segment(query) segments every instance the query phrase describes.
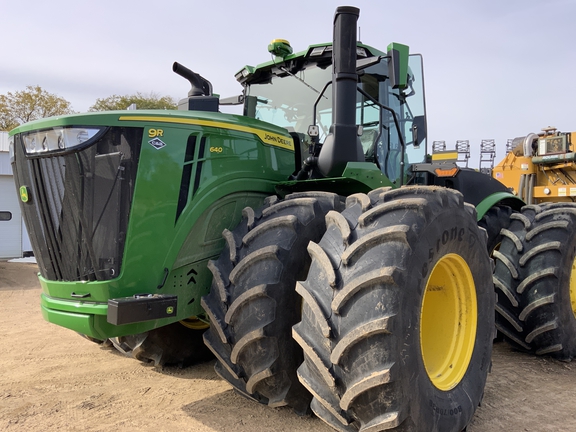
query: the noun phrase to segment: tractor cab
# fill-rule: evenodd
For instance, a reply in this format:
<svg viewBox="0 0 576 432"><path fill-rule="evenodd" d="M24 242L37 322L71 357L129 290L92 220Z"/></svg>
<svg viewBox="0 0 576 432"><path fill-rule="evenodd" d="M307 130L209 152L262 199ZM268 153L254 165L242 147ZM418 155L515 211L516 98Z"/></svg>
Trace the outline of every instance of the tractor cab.
<svg viewBox="0 0 576 432"><path fill-rule="evenodd" d="M310 46L306 51L293 54L287 40L274 40L268 48L274 56L273 60L255 67L246 66L235 75L244 88L244 115L286 128L292 135L296 145L297 171L308 157L317 155L330 132L330 128L333 123L332 44ZM424 161L426 146L426 127L422 59L420 55L408 55L407 79L404 85L393 85L392 57L363 44L357 44L357 67L358 79L355 110L357 130L364 160L374 162L388 179L394 184L401 184L401 162L407 165ZM309 176L318 176L317 172L312 171Z"/></svg>

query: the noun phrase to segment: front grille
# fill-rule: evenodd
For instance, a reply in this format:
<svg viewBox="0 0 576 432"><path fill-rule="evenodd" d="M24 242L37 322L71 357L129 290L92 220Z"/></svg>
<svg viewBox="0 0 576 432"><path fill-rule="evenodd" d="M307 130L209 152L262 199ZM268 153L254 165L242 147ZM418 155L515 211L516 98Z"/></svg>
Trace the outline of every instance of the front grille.
<svg viewBox="0 0 576 432"><path fill-rule="evenodd" d="M24 186L29 189L29 201L22 204L23 214L33 248L42 276L48 280L69 281L109 280L117 277L120 271L142 137L142 128L111 128L91 145L71 154L26 157L20 134L15 136L15 158L14 171L17 188Z"/></svg>

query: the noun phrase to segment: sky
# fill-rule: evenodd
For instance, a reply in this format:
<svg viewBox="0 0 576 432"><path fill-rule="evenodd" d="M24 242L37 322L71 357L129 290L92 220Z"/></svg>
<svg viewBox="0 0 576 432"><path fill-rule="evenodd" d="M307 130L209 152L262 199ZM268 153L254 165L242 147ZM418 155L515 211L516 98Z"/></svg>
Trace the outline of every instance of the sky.
<svg viewBox="0 0 576 432"><path fill-rule="evenodd" d="M409 1L355 0L350 2L326 0L278 2L255 0L244 2L225 0L113 0L86 1L78 0L0 0L0 54L0 94L22 90L28 85L36 85L69 101L76 112L84 112L99 99L115 94L154 93L179 100L187 95L189 83L171 71L172 63L178 61L211 81L214 91L223 97L239 94L241 90L233 75L245 65L255 65L271 59L266 47L273 38L288 39L296 52L306 49L308 45L331 41L334 11L340 4L360 7L359 32L361 41L384 51L391 41L410 45L411 52L423 54L429 142L444 140L448 149L454 148L457 140L469 140L471 145L471 167L478 168L481 139L495 139L498 160L504 157L507 139L539 132L543 127L554 126L563 131L576 130L572 109L576 95L576 82L572 77L576 67L574 20L576 13L576 0L413 0Z"/></svg>

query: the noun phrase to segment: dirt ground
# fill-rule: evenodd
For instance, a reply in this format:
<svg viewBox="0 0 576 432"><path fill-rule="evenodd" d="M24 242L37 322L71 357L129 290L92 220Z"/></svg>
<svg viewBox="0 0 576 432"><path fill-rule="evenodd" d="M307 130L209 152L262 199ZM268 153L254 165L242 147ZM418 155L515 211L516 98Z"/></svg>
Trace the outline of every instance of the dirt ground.
<svg viewBox="0 0 576 432"><path fill-rule="evenodd" d="M216 375L210 362L184 369L168 368L161 370L142 364L111 349L101 347L76 335L70 331L44 321L40 313L39 300L40 289L36 278L37 266L33 264L0 262L0 430L49 431L53 430L80 431L137 430L141 431L258 432L270 431L311 432L328 432L333 431L317 418L298 416L286 408L272 409L247 400L233 392L230 386ZM476 413L468 432L576 431L576 364L529 356L514 352L504 343L496 343L494 351L492 372L489 376L483 403Z"/></svg>

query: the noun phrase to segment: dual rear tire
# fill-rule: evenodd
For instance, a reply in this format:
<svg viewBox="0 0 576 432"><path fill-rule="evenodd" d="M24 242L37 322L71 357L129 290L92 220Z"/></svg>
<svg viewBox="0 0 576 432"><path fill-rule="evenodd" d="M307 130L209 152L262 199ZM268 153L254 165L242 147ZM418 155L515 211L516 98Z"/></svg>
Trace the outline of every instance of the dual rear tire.
<svg viewBox="0 0 576 432"><path fill-rule="evenodd" d="M494 255L496 262L494 281L498 296L496 308L496 324L500 333L517 349L539 355L548 355L561 360L568 361L576 357L576 204L566 203L549 204L525 206L520 214L512 214L510 228L502 231L504 236L500 250Z"/></svg>

